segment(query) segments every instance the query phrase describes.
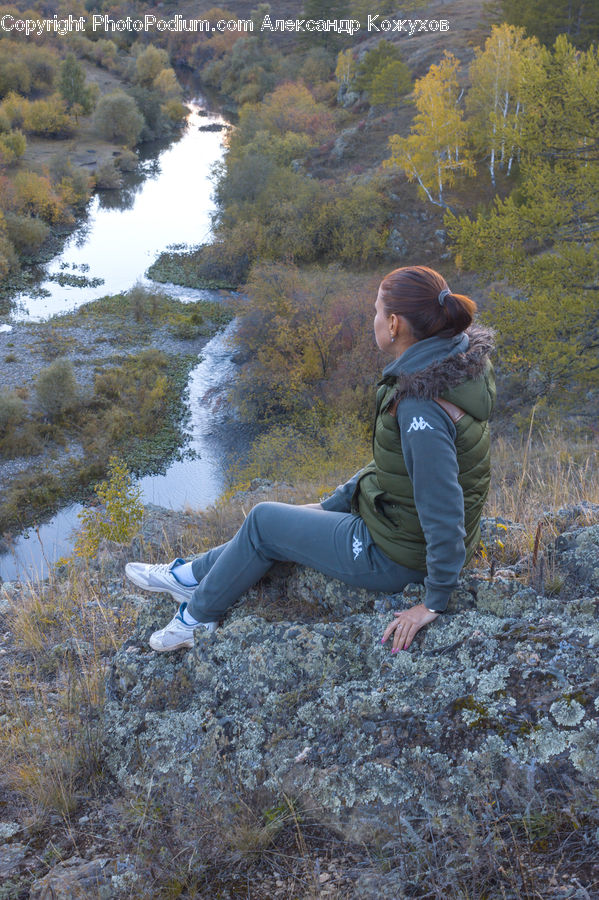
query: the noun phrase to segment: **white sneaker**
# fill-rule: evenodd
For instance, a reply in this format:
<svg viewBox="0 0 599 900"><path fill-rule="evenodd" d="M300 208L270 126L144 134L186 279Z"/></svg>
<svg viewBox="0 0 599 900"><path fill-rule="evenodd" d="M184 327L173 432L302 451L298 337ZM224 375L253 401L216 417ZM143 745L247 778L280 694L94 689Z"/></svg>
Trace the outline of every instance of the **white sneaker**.
<svg viewBox="0 0 599 900"><path fill-rule="evenodd" d="M188 603L183 602L174 618L163 628L153 633L149 640L150 647L154 650L160 652L175 650L181 648L191 648L195 645L193 633L196 628L204 627L212 633L218 626L218 622L200 623L193 625L187 624L184 619L184 612Z"/></svg>
<svg viewBox="0 0 599 900"><path fill-rule="evenodd" d="M150 591L170 593L172 597L180 603L190 601L196 587L190 587L180 584L173 574L173 569L186 562L182 559L176 559L168 564L128 563L125 567L125 573L129 579L139 587Z"/></svg>

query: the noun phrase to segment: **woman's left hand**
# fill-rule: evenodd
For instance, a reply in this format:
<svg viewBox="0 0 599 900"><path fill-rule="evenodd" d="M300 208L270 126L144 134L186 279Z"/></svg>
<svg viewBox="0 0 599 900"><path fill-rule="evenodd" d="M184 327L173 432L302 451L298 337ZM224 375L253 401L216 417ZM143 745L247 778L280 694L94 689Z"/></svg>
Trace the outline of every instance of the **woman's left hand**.
<svg viewBox="0 0 599 900"><path fill-rule="evenodd" d="M428 610L422 603L406 610L394 613L396 618L385 630L382 640L383 645L394 631L395 633L392 650L393 653L408 648L417 632L423 627L436 619L439 614Z"/></svg>

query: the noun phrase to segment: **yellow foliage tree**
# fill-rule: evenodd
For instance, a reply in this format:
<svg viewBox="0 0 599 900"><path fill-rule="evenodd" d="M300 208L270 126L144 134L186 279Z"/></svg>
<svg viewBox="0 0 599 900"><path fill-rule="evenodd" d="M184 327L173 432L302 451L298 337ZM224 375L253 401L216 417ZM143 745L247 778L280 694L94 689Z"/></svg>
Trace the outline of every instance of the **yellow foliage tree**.
<svg viewBox="0 0 599 900"><path fill-rule="evenodd" d="M242 389L235 392L245 395L244 410L258 408L262 417L269 419L312 407L311 386L330 374L337 338L343 325L342 320L331 314L331 308L340 288L337 270L312 272L274 263L259 263L252 268L247 284L249 303L242 326L236 339L243 343L253 358L253 363L242 373Z"/></svg>
<svg viewBox="0 0 599 900"><path fill-rule="evenodd" d="M161 96L168 100L173 99L180 99L182 94L182 90L175 73L172 68L165 68L160 71L153 81L153 88L159 92Z"/></svg>
<svg viewBox="0 0 599 900"><path fill-rule="evenodd" d="M16 212L28 215L38 216L50 224L56 224L62 222L72 222L72 217L61 200L54 191L49 178L30 171L20 171L15 176L13 184L16 208Z"/></svg>
<svg viewBox="0 0 599 900"><path fill-rule="evenodd" d="M16 130L0 135L0 167L9 165L15 161L24 154L26 147L26 139L22 132Z"/></svg>
<svg viewBox="0 0 599 900"><path fill-rule="evenodd" d="M48 98L26 102L24 109L23 126L24 131L42 135L51 136L70 135L73 130L73 122L66 110L66 103L58 93Z"/></svg>
<svg viewBox="0 0 599 900"><path fill-rule="evenodd" d="M466 144L466 129L459 103L460 97L457 73L460 61L446 50L439 65L432 65L427 75L416 81L414 89L415 102L418 110L409 137L394 135L389 138L391 157L383 162L383 167L398 167L402 169L410 181L417 181L423 194L435 205L447 207L444 197L445 186L451 187L455 182L456 173L476 175L475 167Z"/></svg>
<svg viewBox="0 0 599 900"><path fill-rule="evenodd" d="M94 558L100 543L104 539L125 543L131 540L138 530L143 516L143 505L141 499L141 491L134 483L131 475L126 466L113 456L109 460L108 479L96 486L95 491L101 505L84 509L77 515L81 521L81 528L74 550L74 555L85 558Z"/></svg>
<svg viewBox="0 0 599 900"><path fill-rule="evenodd" d="M357 65L352 50L349 48L338 53L335 75L337 82L340 84L348 85L353 79L356 73Z"/></svg>
<svg viewBox="0 0 599 900"><path fill-rule="evenodd" d="M333 134L335 125L333 112L324 104L317 102L311 92L305 85L286 81L265 97L261 104L248 103L243 105L240 111L238 128L242 142L250 140L257 131L266 130L279 135L284 135L289 132L305 134L315 143L325 140Z"/></svg>
<svg viewBox="0 0 599 900"><path fill-rule="evenodd" d="M9 92L0 105L0 112L8 124L8 127L21 129L23 126L27 105L27 100L14 92Z"/></svg>
<svg viewBox="0 0 599 900"><path fill-rule="evenodd" d="M168 68L169 64L168 53L164 50L156 47L150 43L138 56L136 62L136 73L138 82L145 86L150 86L162 70Z"/></svg>

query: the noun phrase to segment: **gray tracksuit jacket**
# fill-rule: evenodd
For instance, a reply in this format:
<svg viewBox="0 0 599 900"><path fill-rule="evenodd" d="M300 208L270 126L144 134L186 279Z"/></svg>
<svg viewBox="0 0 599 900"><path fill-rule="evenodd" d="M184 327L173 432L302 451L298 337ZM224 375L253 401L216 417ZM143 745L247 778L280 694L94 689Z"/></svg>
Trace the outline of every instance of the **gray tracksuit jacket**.
<svg viewBox="0 0 599 900"><path fill-rule="evenodd" d="M409 568L425 571L426 607L442 613L465 562L471 557L479 542L481 510L489 487L489 446L487 420L493 409L495 392L492 368L488 356L493 346L492 333L475 325L466 332L451 338L437 336L415 343L384 369L379 388L373 443L374 460L322 502L323 509L357 513L363 517L375 542L391 559ZM461 408L464 414L456 423L435 399L447 399ZM397 401L395 421L388 412L390 398Z"/></svg>

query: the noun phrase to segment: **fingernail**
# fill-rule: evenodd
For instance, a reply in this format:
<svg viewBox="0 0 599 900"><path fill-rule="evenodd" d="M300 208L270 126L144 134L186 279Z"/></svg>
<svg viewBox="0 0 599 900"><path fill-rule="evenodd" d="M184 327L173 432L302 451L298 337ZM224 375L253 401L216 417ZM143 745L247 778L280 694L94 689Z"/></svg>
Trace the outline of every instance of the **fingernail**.
<svg viewBox="0 0 599 900"><path fill-rule="evenodd" d="M384 644L385 640L383 637L381 640L381 644Z"/></svg>
<svg viewBox="0 0 599 900"><path fill-rule="evenodd" d="M393 654L394 654L398 652L398 648L391 650L392 655Z"/></svg>

